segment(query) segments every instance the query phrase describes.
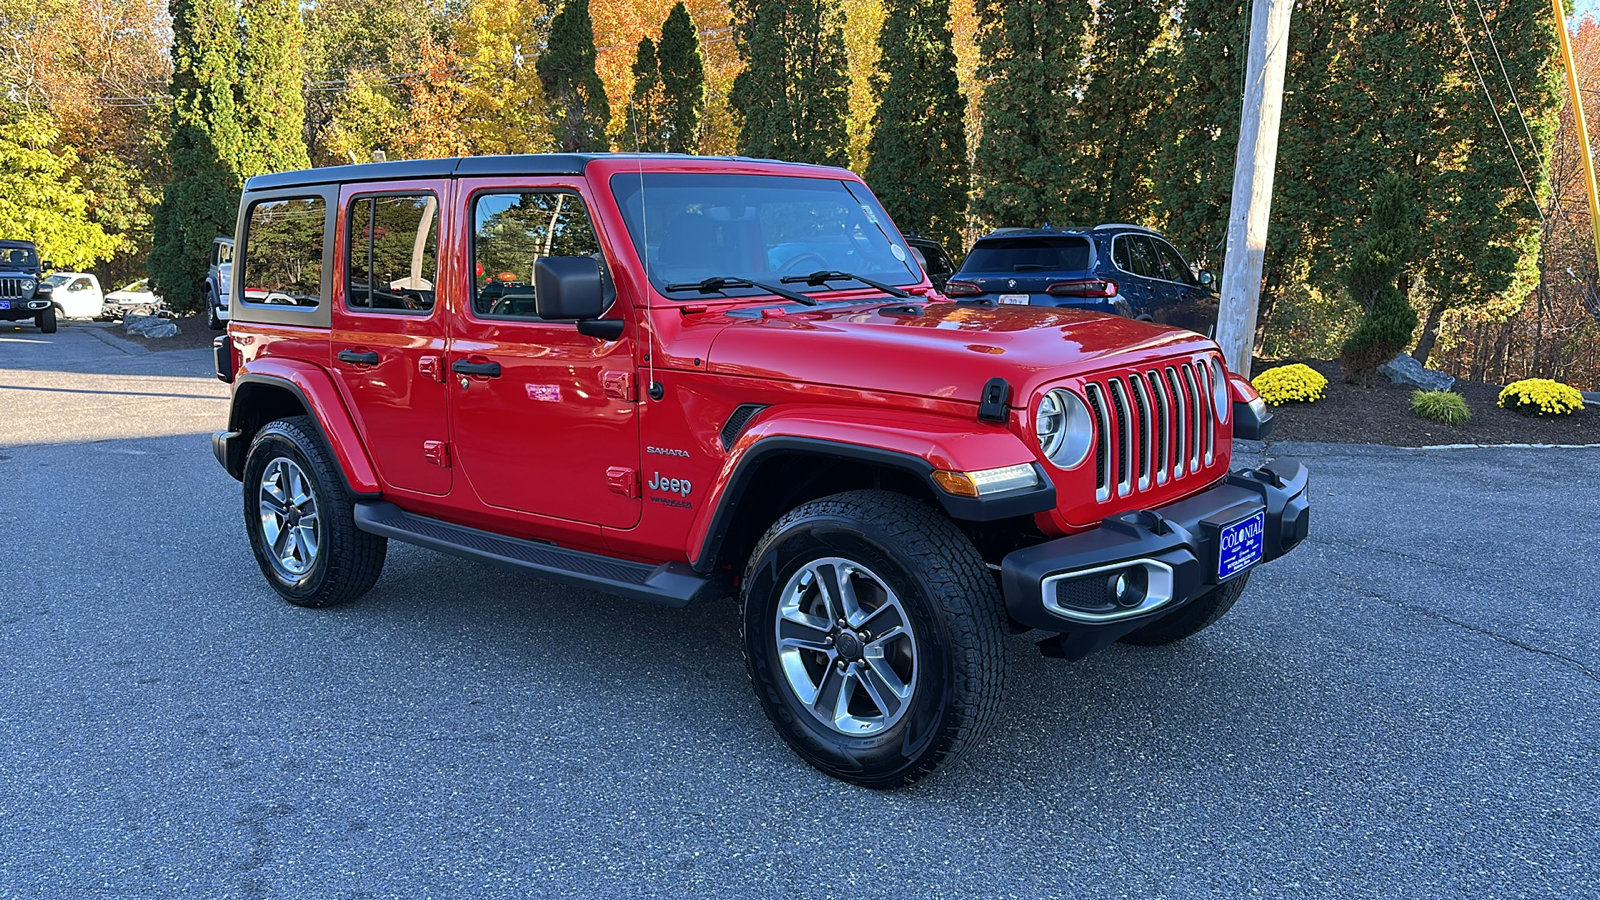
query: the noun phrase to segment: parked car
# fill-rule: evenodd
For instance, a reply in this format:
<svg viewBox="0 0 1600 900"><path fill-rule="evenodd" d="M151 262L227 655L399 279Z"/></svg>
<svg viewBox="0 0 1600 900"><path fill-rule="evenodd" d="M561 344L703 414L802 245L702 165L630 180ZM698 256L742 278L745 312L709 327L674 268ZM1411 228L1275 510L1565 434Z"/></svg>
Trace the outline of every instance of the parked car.
<svg viewBox="0 0 1600 900"><path fill-rule="evenodd" d="M242 484L245 536L265 581L288 602L316 608L355 600L378 581L390 538L672 608L739 596L742 649L759 702L781 736L806 761L832 776L875 788L909 784L982 739L1000 703L1009 631L1038 630L1043 653L1075 660L1115 643L1170 644L1206 628L1234 605L1254 567L1291 551L1309 531L1305 468L1289 460L1233 471L1234 437L1263 438L1271 417L1247 379L1228 373L1216 344L1195 333L1093 312L951 303L938 296L867 185L843 169L754 160L664 155L563 154L382 163L255 176L245 184L238 221L239 305L215 346L218 377L233 385L228 427L213 437L214 456ZM650 628L620 613L608 628ZM1028 686L1012 682L1008 699L1026 703ZM596 696L611 718L627 703ZM606 633L586 637L602 653Z"/></svg>
<svg viewBox="0 0 1600 900"><path fill-rule="evenodd" d="M221 330L229 320L229 311L231 292L231 274L233 258L234 238L214 238L211 250L205 289L207 301L207 326L212 330Z"/></svg>
<svg viewBox="0 0 1600 900"><path fill-rule="evenodd" d="M108 307L114 307L124 312L134 309L153 311L162 306L163 298L154 292L148 279L140 279L105 295L105 302Z"/></svg>
<svg viewBox="0 0 1600 900"><path fill-rule="evenodd" d="M90 273L58 272L47 277L44 282L53 288L52 296L58 315L64 318L92 319L101 315L105 303L102 289L96 276Z"/></svg>
<svg viewBox="0 0 1600 900"><path fill-rule="evenodd" d="M1010 305L1053 306L1105 311L1130 318L1177 326L1209 336L1215 331L1218 300L1209 271L1195 271L1171 244L1151 229L1129 224L1107 224L1089 228L1001 228L979 239L943 291L948 297Z"/></svg>
<svg viewBox="0 0 1600 900"><path fill-rule="evenodd" d="M935 289L942 291L955 270L956 266L941 244L935 240L921 236L914 231L905 234L905 240Z"/></svg>
<svg viewBox="0 0 1600 900"><path fill-rule="evenodd" d="M0 321L16 321L32 319L43 333L54 333L57 329L57 309L53 301L54 286L43 277L43 271L52 267L48 261L41 263L35 243L21 240L0 240Z"/></svg>

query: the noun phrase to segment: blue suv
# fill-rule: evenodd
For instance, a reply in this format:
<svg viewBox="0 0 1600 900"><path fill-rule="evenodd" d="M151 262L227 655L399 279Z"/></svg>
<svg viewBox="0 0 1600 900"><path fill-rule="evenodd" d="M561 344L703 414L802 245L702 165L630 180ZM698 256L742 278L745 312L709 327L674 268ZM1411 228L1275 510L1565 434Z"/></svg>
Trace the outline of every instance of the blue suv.
<svg viewBox="0 0 1600 900"><path fill-rule="evenodd" d="M1177 326L1211 336L1215 329L1218 301L1210 271L1195 272L1173 246L1151 229L1129 224L1107 224L1089 228L1000 228L979 239L943 290L951 299L1006 304L1065 307L1101 311L1132 318Z"/></svg>

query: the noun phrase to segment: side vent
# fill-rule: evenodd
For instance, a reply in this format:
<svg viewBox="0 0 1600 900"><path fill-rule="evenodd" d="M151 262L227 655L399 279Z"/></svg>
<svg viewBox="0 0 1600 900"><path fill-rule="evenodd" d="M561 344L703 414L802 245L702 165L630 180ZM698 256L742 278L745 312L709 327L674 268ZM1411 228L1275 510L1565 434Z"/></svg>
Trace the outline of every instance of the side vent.
<svg viewBox="0 0 1600 900"><path fill-rule="evenodd" d="M725 451L729 450L742 434L751 418L768 406L761 404L744 404L737 407L731 414L721 430L720 435L722 445Z"/></svg>

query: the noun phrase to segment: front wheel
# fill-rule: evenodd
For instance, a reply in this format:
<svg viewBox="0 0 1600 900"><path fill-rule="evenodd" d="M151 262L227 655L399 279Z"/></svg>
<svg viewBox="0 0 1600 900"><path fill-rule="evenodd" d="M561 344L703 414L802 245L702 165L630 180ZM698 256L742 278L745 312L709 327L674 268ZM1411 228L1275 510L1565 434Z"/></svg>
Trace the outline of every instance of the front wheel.
<svg viewBox="0 0 1600 900"><path fill-rule="evenodd" d="M56 333L58 329L57 312L54 306L50 306L38 313L35 318L35 323L41 332L47 334Z"/></svg>
<svg viewBox="0 0 1600 900"><path fill-rule="evenodd" d="M211 330L215 331L219 331L223 329L224 325L219 313L219 303L217 297L213 294L208 294L207 301L206 327Z"/></svg>
<svg viewBox="0 0 1600 900"><path fill-rule="evenodd" d="M276 420L262 428L251 443L243 475L244 515L251 546L263 575L277 592L292 604L310 607L330 606L356 599L372 587L380 576L386 554L386 539L355 528L353 505L339 468L325 448L315 425L308 416Z"/></svg>
<svg viewBox="0 0 1600 900"><path fill-rule="evenodd" d="M762 538L746 570L742 594L743 645L750 676L763 709L787 743L808 763L831 776L871 788L893 788L913 783L979 741L995 721L1002 695L1004 607L994 580L972 543L948 520L929 507L901 494L856 490L808 503L783 516Z"/></svg>

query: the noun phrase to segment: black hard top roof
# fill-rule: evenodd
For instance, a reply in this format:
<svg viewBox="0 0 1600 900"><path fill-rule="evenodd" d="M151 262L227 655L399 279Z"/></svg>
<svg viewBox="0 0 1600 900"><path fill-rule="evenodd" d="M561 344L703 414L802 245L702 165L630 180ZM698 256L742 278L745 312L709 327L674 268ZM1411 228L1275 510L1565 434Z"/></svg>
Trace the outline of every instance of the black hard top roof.
<svg viewBox="0 0 1600 900"><path fill-rule="evenodd" d="M11 249L31 249L36 251L37 247L33 242L22 240L14 240L0 239L0 247Z"/></svg>
<svg viewBox="0 0 1600 900"><path fill-rule="evenodd" d="M396 161L325 167L261 175L250 178L245 185L245 191L259 191L306 186L353 182L479 176L516 176L581 175L588 163L600 159L691 159L702 160L719 158L680 154L620 153L535 154Z"/></svg>

